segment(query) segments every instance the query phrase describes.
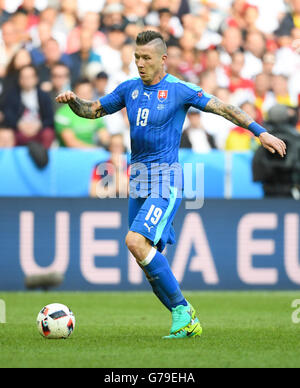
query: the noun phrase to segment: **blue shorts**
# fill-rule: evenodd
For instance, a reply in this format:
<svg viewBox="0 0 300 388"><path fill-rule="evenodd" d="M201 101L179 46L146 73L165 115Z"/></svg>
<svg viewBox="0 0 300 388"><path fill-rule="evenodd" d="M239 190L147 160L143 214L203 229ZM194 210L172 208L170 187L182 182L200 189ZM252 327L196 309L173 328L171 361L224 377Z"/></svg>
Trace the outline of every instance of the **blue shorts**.
<svg viewBox="0 0 300 388"><path fill-rule="evenodd" d="M182 198L177 198L177 189L170 187L170 194L169 198L165 198L161 197L157 198L153 198L150 196L147 198L129 198L129 227L130 231L138 233L150 240L154 246L156 246L159 251L162 252L167 244L174 244L176 241L174 229L172 225L175 215L180 205Z"/></svg>

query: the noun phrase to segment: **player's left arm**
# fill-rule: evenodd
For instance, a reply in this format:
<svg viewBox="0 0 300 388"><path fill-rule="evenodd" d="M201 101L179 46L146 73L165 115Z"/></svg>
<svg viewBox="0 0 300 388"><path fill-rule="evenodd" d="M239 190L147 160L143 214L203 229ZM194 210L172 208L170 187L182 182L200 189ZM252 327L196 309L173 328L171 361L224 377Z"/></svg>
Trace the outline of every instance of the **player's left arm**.
<svg viewBox="0 0 300 388"><path fill-rule="evenodd" d="M242 127L251 131L255 136L259 137L260 141L264 148L265 148L273 154L278 152L282 158L286 155L286 145L283 141L276 137L268 133L265 128L264 128L255 122L254 119L241 109L233 105L225 103L213 96L208 102L203 111L219 115L232 122L237 126Z"/></svg>

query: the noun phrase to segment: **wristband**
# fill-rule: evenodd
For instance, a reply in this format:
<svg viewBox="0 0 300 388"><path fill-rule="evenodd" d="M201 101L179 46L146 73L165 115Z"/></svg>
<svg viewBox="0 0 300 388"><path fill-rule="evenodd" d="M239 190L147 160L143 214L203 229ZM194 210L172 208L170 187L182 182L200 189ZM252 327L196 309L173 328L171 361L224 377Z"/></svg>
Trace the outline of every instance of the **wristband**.
<svg viewBox="0 0 300 388"><path fill-rule="evenodd" d="M254 135L258 137L263 133L267 132L265 128L262 127L262 126L255 122L254 122L250 124L248 128Z"/></svg>

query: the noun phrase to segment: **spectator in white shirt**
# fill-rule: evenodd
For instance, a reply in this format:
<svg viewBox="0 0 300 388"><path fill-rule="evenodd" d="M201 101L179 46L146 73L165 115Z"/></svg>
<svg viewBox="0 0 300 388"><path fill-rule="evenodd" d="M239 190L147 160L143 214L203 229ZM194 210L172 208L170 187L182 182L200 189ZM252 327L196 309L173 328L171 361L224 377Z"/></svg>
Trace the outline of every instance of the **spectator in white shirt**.
<svg viewBox="0 0 300 388"><path fill-rule="evenodd" d="M114 76L117 72L121 71L122 67L121 49L125 43L126 37L125 32L124 34L123 26L119 25L114 25L110 27L107 35L108 39L107 45L101 46L96 51L101 57L103 68L106 73L110 76Z"/></svg>
<svg viewBox="0 0 300 388"><path fill-rule="evenodd" d="M213 136L207 133L204 128L201 122L201 118L199 110L194 108L190 108L188 112L188 118L189 124L188 128L184 130L181 140L180 148L188 148L192 150L197 153L207 153L216 148L216 145Z"/></svg>
<svg viewBox="0 0 300 388"><path fill-rule="evenodd" d="M262 58L265 53L266 49L266 42L264 37L262 33L258 31L252 31L247 34L245 46L246 50L245 55L245 64L241 74L243 78L250 79L254 78L257 74L261 73L263 68L262 63Z"/></svg>

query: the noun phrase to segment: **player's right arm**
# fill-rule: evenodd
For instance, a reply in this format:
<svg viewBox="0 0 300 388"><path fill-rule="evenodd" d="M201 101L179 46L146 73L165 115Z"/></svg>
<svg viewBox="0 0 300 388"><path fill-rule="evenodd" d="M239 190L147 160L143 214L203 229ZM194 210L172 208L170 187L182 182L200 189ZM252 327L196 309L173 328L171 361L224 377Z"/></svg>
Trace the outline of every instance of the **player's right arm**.
<svg viewBox="0 0 300 388"><path fill-rule="evenodd" d="M91 119L97 119L106 115L107 113L102 106L99 100L95 101L89 101L81 99L74 93L72 91L68 91L61 94L56 97L56 101L59 103L63 103L68 104L74 113L79 116L84 118Z"/></svg>

